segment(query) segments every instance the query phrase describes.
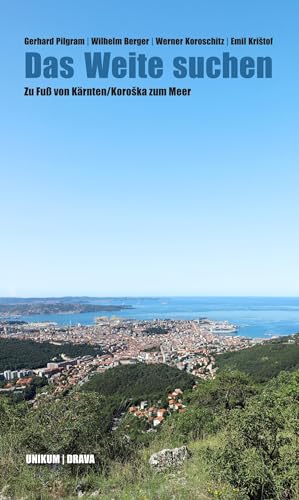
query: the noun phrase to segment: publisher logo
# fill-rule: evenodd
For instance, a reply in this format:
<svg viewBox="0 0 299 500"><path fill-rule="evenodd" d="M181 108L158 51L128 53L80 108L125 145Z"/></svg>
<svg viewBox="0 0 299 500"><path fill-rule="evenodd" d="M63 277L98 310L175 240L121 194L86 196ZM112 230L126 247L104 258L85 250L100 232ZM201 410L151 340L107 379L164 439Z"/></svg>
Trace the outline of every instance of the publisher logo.
<svg viewBox="0 0 299 500"><path fill-rule="evenodd" d="M63 464L61 465L68 464L95 464L95 459L94 454L69 454L65 455L55 454L26 454L26 463L32 465L54 465Z"/></svg>

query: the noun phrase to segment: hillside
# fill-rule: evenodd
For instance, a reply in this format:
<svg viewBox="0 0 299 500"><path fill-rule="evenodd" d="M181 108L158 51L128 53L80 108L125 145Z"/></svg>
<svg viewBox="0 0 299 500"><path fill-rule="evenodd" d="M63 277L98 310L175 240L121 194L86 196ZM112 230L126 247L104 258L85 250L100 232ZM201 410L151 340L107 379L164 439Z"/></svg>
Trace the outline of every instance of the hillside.
<svg viewBox="0 0 299 500"><path fill-rule="evenodd" d="M194 384L194 377L185 372L181 371L176 368L161 364L146 365L139 363L133 365L121 366L108 370L104 373L95 375L84 387L84 391L95 392L105 396L112 397L121 400L130 400L137 403L142 400L155 401L161 399L165 399L165 395L170 391L178 387L184 390L191 389Z"/></svg>
<svg viewBox="0 0 299 500"><path fill-rule="evenodd" d="M299 473L297 456L298 448L297 436L299 424L298 404L299 384L299 369L285 372L260 384L243 372L221 369L215 379L200 381L194 389L192 378L186 373L164 365L136 365L117 367L96 375L81 389L60 396L40 398L38 406L33 408L25 403L14 404L6 398L0 398L0 492L15 500L26 498L32 500L73 499L83 495L87 499L97 498L111 500L167 499L181 500L299 500ZM141 418L126 412L126 405L122 405L123 415L119 426L111 432L111 422L119 402L164 399L168 391L179 386L184 390L183 400L186 407L184 412L171 412L157 430L145 431ZM41 466L28 467L24 459L26 453L68 454L91 453L95 455L95 465ZM164 449L178 447L186 444L192 455L177 469L173 466L158 473L149 466L150 455Z"/></svg>
<svg viewBox="0 0 299 500"><path fill-rule="evenodd" d="M39 343L32 340L4 339L0 337L0 372L10 369L12 370L24 368L38 368L44 366L54 358L61 360L60 356L62 353L70 357L70 358L79 356L90 355L94 356L102 352L100 346L93 346L86 344L71 344L55 345L48 342Z"/></svg>
<svg viewBox="0 0 299 500"><path fill-rule="evenodd" d="M299 493L296 436L299 423L298 416L299 371L291 373L285 373L261 386L256 385L245 375L239 372L223 372L213 380L200 382L196 389L189 393L187 412L169 417L158 432L150 433L145 445L132 439L126 421L114 433L109 431L109 416L106 411L106 398L93 392L79 392L51 401L40 402L38 408L33 410L22 404L11 406L7 400L0 400L0 424L3 431L0 436L0 489L16 500L23 498L33 499L76 498L79 491L86 499L93 498L123 500L131 500L143 498L159 499L214 500L298 500ZM96 465L48 468L44 466L27 467L24 460L25 453L95 453ZM189 447L192 456L181 466L157 473L147 464L151 454L166 448L173 448L185 444ZM148 396L149 392L143 392L138 395ZM147 371L150 367L145 367L144 377ZM127 383L126 374L121 370Z"/></svg>
<svg viewBox="0 0 299 500"><path fill-rule="evenodd" d="M283 370L290 371L299 369L299 334L296 335L274 339L262 345L258 345L241 351L227 353L216 356L216 363L220 370L228 368L239 370L248 374L256 381L266 381L276 376Z"/></svg>

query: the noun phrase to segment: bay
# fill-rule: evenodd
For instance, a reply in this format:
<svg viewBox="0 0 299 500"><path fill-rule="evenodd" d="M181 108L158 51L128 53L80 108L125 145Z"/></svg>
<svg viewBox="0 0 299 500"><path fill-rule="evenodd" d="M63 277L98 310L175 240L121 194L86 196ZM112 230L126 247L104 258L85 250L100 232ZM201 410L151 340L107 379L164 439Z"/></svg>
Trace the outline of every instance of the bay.
<svg viewBox="0 0 299 500"><path fill-rule="evenodd" d="M25 321L32 322L51 321L63 325L93 325L97 316L101 316L127 318L139 320L147 320L159 318L180 319L197 319L201 317L217 320L226 320L239 326L239 335L255 338L266 338L277 335L287 335L299 332L299 298L294 297L184 297L122 297L118 298L103 298L89 300L92 304L131 305L133 309L126 309L116 312L41 315L27 316L22 317Z"/></svg>

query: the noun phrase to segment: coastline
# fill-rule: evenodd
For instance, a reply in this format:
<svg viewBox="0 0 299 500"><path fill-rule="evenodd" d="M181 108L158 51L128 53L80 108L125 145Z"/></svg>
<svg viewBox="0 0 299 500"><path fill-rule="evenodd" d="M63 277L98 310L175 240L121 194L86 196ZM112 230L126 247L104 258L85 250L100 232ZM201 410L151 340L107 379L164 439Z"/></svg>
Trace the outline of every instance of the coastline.
<svg viewBox="0 0 299 500"><path fill-rule="evenodd" d="M110 318L116 316L123 320L152 320L156 319L189 320L195 320L205 317L215 321L225 321L238 326L237 335L245 337L266 339L273 336L290 335L299 331L299 298L293 297L190 297L152 297L89 298L91 304L99 303L102 307L126 305L126 309L115 311L107 311L72 314L60 314L21 316L10 316L11 320L39 323L46 322L56 323L61 326L72 326L76 325L91 326L95 325L96 317L103 316ZM10 318L6 317L0 319L3 323ZM88 297L80 298L86 304ZM67 300L79 300L74 297Z"/></svg>

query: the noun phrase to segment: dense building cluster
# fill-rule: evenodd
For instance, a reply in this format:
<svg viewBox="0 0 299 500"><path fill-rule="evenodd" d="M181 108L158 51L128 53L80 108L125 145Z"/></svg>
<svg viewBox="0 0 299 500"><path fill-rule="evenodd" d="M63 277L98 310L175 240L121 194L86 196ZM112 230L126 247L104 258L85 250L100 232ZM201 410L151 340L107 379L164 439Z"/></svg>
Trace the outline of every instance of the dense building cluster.
<svg viewBox="0 0 299 500"><path fill-rule="evenodd" d="M148 407L148 401L143 401L137 406L130 406L127 413L131 414L140 419L145 419L150 427L154 429L164 422L165 418L172 413L175 412L183 413L186 409L186 405L182 403L183 392L179 387L172 392L169 393L167 397L166 406L161 400L160 405Z"/></svg>
<svg viewBox="0 0 299 500"><path fill-rule="evenodd" d="M95 372L101 372L120 365L138 363L154 364L164 363L186 371L200 378L207 378L214 377L216 371L215 358L216 354L243 349L252 345L257 341L235 335L237 328L224 321L213 321L205 318L197 320L127 320L103 317L97 319L96 325L86 326L82 325L63 327L50 323L20 323L12 324L8 322L0 324L0 337L5 338L31 339L40 342L50 342L56 345L61 345L62 353L64 343L100 345L105 354L94 356L86 356L70 359L62 354L62 361L49 361L46 367L29 370L12 371L8 370L1 374L0 377L8 382L0 391L4 392L17 390L20 385L18 380L33 375L45 378L53 385L53 393L56 395L84 383Z"/></svg>

